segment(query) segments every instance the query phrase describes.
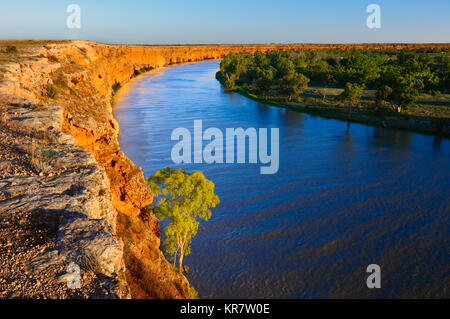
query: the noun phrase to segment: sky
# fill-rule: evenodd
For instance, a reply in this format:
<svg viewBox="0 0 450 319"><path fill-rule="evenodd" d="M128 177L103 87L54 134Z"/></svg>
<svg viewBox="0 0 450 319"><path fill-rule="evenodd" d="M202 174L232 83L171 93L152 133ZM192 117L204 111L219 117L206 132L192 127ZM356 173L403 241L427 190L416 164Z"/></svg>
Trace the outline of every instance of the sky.
<svg viewBox="0 0 450 319"><path fill-rule="evenodd" d="M188 1L176 0L130 0L126 1L106 0L32 0L20 1L0 0L0 39L69 39L90 40L105 43L144 44L192 44L225 43L388 43L396 42L425 43L450 42L450 0L368 0L318 0L314 1L294 0L192 0ZM368 15L366 9L369 4L378 4L381 10L381 29L371 29L367 27L366 22ZM66 20L70 14L66 12L68 5L74 3L81 7L81 28L67 28Z"/></svg>

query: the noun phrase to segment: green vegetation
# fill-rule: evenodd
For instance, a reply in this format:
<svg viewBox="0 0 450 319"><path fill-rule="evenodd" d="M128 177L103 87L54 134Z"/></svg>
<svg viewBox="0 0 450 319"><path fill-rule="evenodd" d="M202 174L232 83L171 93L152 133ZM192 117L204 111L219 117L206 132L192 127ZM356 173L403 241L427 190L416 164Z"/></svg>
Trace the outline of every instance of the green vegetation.
<svg viewBox="0 0 450 319"><path fill-rule="evenodd" d="M198 299L198 293L193 286L190 286L189 289L189 295L188 299Z"/></svg>
<svg viewBox="0 0 450 319"><path fill-rule="evenodd" d="M298 96L307 86L309 79L302 74L294 71L290 71L280 79L280 92L288 97L288 99L290 102L293 96Z"/></svg>
<svg viewBox="0 0 450 319"><path fill-rule="evenodd" d="M5 52L9 54L12 53L16 53L18 52L17 47L13 45L10 45L6 47Z"/></svg>
<svg viewBox="0 0 450 319"><path fill-rule="evenodd" d="M150 66L145 66L139 69L135 69L133 74L132 77L134 77L138 76L143 73L147 72L155 68L152 67Z"/></svg>
<svg viewBox="0 0 450 319"><path fill-rule="evenodd" d="M61 154L56 150L55 150L52 148L42 148L41 150L41 154L43 158L48 159L55 158L53 157L57 157Z"/></svg>
<svg viewBox="0 0 450 319"><path fill-rule="evenodd" d="M55 86L51 84L47 84L49 85L45 86L45 96L49 98L54 99L58 98L58 92Z"/></svg>
<svg viewBox="0 0 450 319"><path fill-rule="evenodd" d="M183 268L183 256L190 254L190 246L192 239L197 233L199 225L199 220L207 221L211 215L210 209L219 204L219 198L214 192L214 183L206 179L201 172L186 173L182 168L174 170L169 167L157 172L147 180L153 192L155 197L159 197L158 205L154 207L155 212L161 219L168 218L171 223L165 228L164 235L164 243L165 252L171 256L175 267L178 258L178 268L181 272Z"/></svg>
<svg viewBox="0 0 450 319"><path fill-rule="evenodd" d="M450 119L450 50L423 49L417 50L396 50L392 49L378 50L373 49L361 50L335 50L295 51L281 52L277 51L259 52L252 54L244 53L240 54L230 53L223 59L216 77L228 89L233 90L259 101L281 106L313 112L332 117L343 118L343 114L355 112L374 118L381 115L425 117L437 119ZM357 110L352 112L352 106L358 106Z"/></svg>
<svg viewBox="0 0 450 319"><path fill-rule="evenodd" d="M359 85L355 83L354 84L350 83L346 83L344 90L339 96L339 98L343 101L347 101L350 105L354 105L359 102L359 101L362 96L365 86L364 84L360 85Z"/></svg>
<svg viewBox="0 0 450 319"><path fill-rule="evenodd" d="M363 84L359 85L355 83L351 83L347 82L345 86L344 90L338 97L339 100L343 101L348 103L348 120L350 120L351 116L351 114L352 106L358 103L362 96L365 85Z"/></svg>
<svg viewBox="0 0 450 319"><path fill-rule="evenodd" d="M115 82L112 86L112 92L115 94L122 86L123 85L119 82Z"/></svg>

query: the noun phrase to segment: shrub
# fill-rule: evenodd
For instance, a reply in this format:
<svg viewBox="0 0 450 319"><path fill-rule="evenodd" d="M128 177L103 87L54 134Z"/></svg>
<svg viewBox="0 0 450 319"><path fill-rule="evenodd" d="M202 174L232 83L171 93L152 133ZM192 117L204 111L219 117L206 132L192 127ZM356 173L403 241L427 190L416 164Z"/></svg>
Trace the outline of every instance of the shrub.
<svg viewBox="0 0 450 319"><path fill-rule="evenodd" d="M7 52L5 53L17 53L18 51L16 46L7 46L5 51Z"/></svg>
<svg viewBox="0 0 450 319"><path fill-rule="evenodd" d="M113 93L117 92L121 87L121 83L117 82L115 82L112 87Z"/></svg>
<svg viewBox="0 0 450 319"><path fill-rule="evenodd" d="M43 158L48 159L49 159L60 156L59 155L59 152L50 148L45 148L41 149L41 154Z"/></svg>
<svg viewBox="0 0 450 319"><path fill-rule="evenodd" d="M47 59L51 62L58 62L58 58L55 56L49 56Z"/></svg>
<svg viewBox="0 0 450 319"><path fill-rule="evenodd" d="M45 94L48 98L55 99L58 97L58 92L56 88L51 84L50 84L45 87Z"/></svg>

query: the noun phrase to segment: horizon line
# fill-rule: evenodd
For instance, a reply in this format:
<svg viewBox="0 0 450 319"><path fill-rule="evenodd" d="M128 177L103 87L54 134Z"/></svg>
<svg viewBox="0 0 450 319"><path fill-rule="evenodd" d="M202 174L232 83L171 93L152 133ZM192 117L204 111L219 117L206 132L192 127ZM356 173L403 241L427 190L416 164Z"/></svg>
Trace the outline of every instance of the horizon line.
<svg viewBox="0 0 450 319"><path fill-rule="evenodd" d="M50 41L89 42L107 45L123 45L150 46L203 46L214 45L218 46L237 45L450 45L450 42L286 42L254 43L250 42L244 43L170 43L166 44L160 43L117 43L98 41L93 40L75 39L59 39L29 38L25 38L7 39L1 38L0 41Z"/></svg>

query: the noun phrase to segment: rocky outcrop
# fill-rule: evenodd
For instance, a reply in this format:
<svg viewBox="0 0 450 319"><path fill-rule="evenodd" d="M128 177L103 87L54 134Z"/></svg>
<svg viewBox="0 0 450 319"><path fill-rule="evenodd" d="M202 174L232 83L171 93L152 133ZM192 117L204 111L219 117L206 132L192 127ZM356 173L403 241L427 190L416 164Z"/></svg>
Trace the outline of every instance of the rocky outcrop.
<svg viewBox="0 0 450 319"><path fill-rule="evenodd" d="M135 298L188 298L189 285L185 277L180 274L169 264L160 250L159 224L152 212L145 208L153 199L151 191L146 183L141 169L135 166L121 151L118 142L119 127L113 116L111 98L120 85L142 72L172 64L219 58L230 52L250 52L272 50L320 49L337 48L411 48L448 47L448 45L397 45L240 45L158 46L134 46L106 45L81 41L50 44L36 48L34 52L20 61L5 66L6 71L0 84L0 91L10 96L27 98L20 103L12 104L9 121L15 121L22 126L29 126L46 134L51 131L62 151L53 164L66 168L59 176L13 177L0 181L3 199L0 209L22 209L54 211L59 214L57 255L53 252L49 255L50 260L59 256L82 263L95 264L96 271L112 279L110 285L119 297L128 297L127 286Z"/></svg>
<svg viewBox="0 0 450 319"><path fill-rule="evenodd" d="M3 122L14 129L29 133L33 138L24 139L16 147L17 151L34 156L33 162L40 171L38 176L12 176L0 179L0 212L10 215L18 215L24 212L28 212L40 219L40 223L50 228L57 228L56 244L52 250L44 250L41 255L30 261L29 266L33 271L40 272L51 266L64 266L68 263L73 263L86 270L101 276L106 289L94 296L101 298L126 298L130 296L125 277L125 266L123 256L123 244L119 237L115 235L117 211L113 205L109 181L104 170L99 167L93 155L74 143L73 137L62 132L63 112L61 106L38 104L28 100L2 95L0 101L2 105L2 116ZM37 154L43 144L48 154L45 158L37 159Z"/></svg>

